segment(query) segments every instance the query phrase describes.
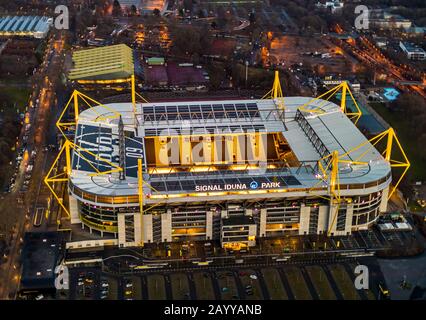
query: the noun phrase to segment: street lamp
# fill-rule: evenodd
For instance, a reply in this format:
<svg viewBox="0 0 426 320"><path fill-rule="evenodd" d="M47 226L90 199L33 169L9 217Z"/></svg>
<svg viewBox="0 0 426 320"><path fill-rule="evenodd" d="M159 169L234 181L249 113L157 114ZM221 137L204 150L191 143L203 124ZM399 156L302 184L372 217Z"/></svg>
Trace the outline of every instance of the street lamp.
<svg viewBox="0 0 426 320"><path fill-rule="evenodd" d="M245 64L245 86L247 90L248 75L248 67L249 63L246 59Z"/></svg>

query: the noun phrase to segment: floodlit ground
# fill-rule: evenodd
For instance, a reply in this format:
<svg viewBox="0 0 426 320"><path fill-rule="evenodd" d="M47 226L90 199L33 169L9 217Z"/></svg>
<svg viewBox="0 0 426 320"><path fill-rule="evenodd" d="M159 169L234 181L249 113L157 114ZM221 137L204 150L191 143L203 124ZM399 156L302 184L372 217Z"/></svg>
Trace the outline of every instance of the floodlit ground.
<svg viewBox="0 0 426 320"><path fill-rule="evenodd" d="M174 300L182 300L189 299L190 295L189 290L189 285L187 276L183 273L179 273L177 274L172 274L170 275L172 291L172 295Z"/></svg>
<svg viewBox="0 0 426 320"><path fill-rule="evenodd" d="M273 300L287 300L288 296L285 289L280 277L278 270L273 268L268 268L266 269L262 269L263 278L264 278L270 297Z"/></svg>
<svg viewBox="0 0 426 320"><path fill-rule="evenodd" d="M166 300L165 281L164 277L162 275L156 274L154 275L147 275L148 296L150 300Z"/></svg>
<svg viewBox="0 0 426 320"><path fill-rule="evenodd" d="M107 279L108 285L109 283L108 298L106 299L111 300L117 300L118 298L118 282L116 278L112 277L108 277Z"/></svg>
<svg viewBox="0 0 426 320"><path fill-rule="evenodd" d="M142 298L142 297L141 278L136 276L135 276L130 279L132 279L133 287L133 295L135 300L141 300Z"/></svg>
<svg viewBox="0 0 426 320"><path fill-rule="evenodd" d="M292 290L295 300L311 300L312 298L307 287L306 283L300 270L296 267L290 266L292 267L286 268L285 269L285 273Z"/></svg>
<svg viewBox="0 0 426 320"><path fill-rule="evenodd" d="M221 296L222 300L228 300L235 299L239 297L237 289L237 287L234 276L233 276L232 272L221 271L216 273L217 275L218 282L221 293Z"/></svg>
<svg viewBox="0 0 426 320"><path fill-rule="evenodd" d="M259 278L254 270L248 269L247 270L243 270L239 271L239 277L241 281L243 288L245 292L246 299L251 300L261 300L265 297L263 297L259 281ZM252 294L248 294L247 291L252 292Z"/></svg>
<svg viewBox="0 0 426 320"><path fill-rule="evenodd" d="M196 289L197 297L200 300L214 300L215 296L211 277L211 274L206 272L194 272L193 277Z"/></svg>
<svg viewBox="0 0 426 320"><path fill-rule="evenodd" d="M342 265L332 264L334 265L328 265L328 267L336 282L342 295L344 300L359 300L360 298L359 294L357 292L351 279Z"/></svg>
<svg viewBox="0 0 426 320"><path fill-rule="evenodd" d="M185 271L160 270L155 273L148 272L124 277L105 275L101 276L102 272L92 268L88 271L82 268L71 270L72 278L69 299L100 299L100 279L106 279L109 284L109 293L107 299L122 299L126 298L156 300L184 300L188 299L205 300L260 300L264 299L281 300L309 300L313 299L326 300L342 299L347 300L376 300L378 295L377 286L378 282L385 281L376 259L370 258L359 261L335 262L329 261L319 264L308 263L288 264L277 266L262 266L249 268L203 269L196 269ZM352 271L358 263L367 265L369 268L370 290L359 291L355 289L354 284L355 275ZM92 272L94 281L91 285L93 293L87 296L81 286L76 285L80 273L87 274ZM124 296L125 288L126 278L132 282L131 295Z"/></svg>
<svg viewBox="0 0 426 320"><path fill-rule="evenodd" d="M321 266L307 266L305 268L314 286L318 296L320 300L335 300L336 296L330 284L324 271Z"/></svg>

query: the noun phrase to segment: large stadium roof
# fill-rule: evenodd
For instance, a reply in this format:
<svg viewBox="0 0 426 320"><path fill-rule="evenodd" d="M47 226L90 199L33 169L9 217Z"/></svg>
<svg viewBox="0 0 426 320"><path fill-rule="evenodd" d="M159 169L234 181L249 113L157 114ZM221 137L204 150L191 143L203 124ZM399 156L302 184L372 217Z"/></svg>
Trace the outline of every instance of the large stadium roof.
<svg viewBox="0 0 426 320"><path fill-rule="evenodd" d="M68 76L70 80L109 80L126 79L134 74L134 66L132 49L124 44L101 47L92 49L86 49L74 52L73 56L74 68L70 70L70 72Z"/></svg>
<svg viewBox="0 0 426 320"><path fill-rule="evenodd" d="M238 100L149 103L137 104L138 134L133 137L127 137L126 146L144 148L143 137L179 134L196 134L222 132L256 131L273 133L281 132L303 168L299 167L288 167L269 169L257 172L256 170L223 170L208 172L191 172L149 175L144 173L144 180L158 191L153 191L148 187L144 190L145 194L165 194L194 193L194 185L222 184L220 183L281 182L280 188L285 192L321 187L326 191L326 183L318 180L318 172L315 167L318 160L336 150L342 155L354 150L341 158L345 160L362 161L366 164L346 165L339 167L340 184L367 185L372 182L388 181L390 174L390 165L342 111L337 105L331 102L304 97L285 97L285 111L279 108L276 100ZM121 114L126 130L133 131L134 121L131 103L108 104L107 109L99 106L80 113L76 136L76 144L83 147L94 146L101 157L118 162L118 140L117 130L118 118L114 116L115 112ZM89 193L114 196L137 194L137 160L126 157L126 180L121 181L110 176L90 176L91 169L76 155L73 159L73 170L70 178L73 185ZM113 145L98 145L103 137L109 137L109 141L113 140ZM98 163L103 172L111 168L106 165ZM322 113L311 112L320 106ZM303 104L307 104L302 112L298 110ZM279 196L279 193L269 196Z"/></svg>

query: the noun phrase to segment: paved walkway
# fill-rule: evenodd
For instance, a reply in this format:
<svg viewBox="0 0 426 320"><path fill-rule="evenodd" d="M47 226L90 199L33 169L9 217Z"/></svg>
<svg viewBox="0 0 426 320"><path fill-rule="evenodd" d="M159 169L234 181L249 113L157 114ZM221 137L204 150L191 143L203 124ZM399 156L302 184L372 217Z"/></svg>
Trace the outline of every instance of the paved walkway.
<svg viewBox="0 0 426 320"><path fill-rule="evenodd" d="M426 252L421 255L416 257L401 259L378 259L382 271L386 280L386 282L391 294L391 299L396 300L404 300L409 298L414 287L418 285L426 286ZM401 281L404 281L404 276L407 283L411 284L411 289L407 290L400 287Z"/></svg>

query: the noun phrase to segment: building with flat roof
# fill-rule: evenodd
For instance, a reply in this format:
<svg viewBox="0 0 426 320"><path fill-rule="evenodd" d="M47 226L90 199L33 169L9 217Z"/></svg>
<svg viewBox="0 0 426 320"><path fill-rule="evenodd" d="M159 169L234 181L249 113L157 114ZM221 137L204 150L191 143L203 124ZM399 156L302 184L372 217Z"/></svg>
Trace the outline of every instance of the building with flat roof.
<svg viewBox="0 0 426 320"><path fill-rule="evenodd" d="M130 78L134 73L134 66L133 53L132 49L124 44L115 45L81 50L74 52L72 58L74 65L68 74L68 78L73 81L83 84L92 83L109 83L128 82Z"/></svg>
<svg viewBox="0 0 426 320"><path fill-rule="evenodd" d="M150 66L157 65L164 65L165 63L165 59L162 57L150 57L146 59L146 63Z"/></svg>
<svg viewBox="0 0 426 320"><path fill-rule="evenodd" d="M53 18L42 16L7 16L5 17L0 17L0 36L5 36L9 37L14 36L27 37L31 37L39 39L46 37L53 23Z"/></svg>
<svg viewBox="0 0 426 320"><path fill-rule="evenodd" d="M177 88L190 90L205 89L209 82L208 74L203 67L199 65L195 66L191 63L185 63L167 62L162 58L147 58L143 68L144 72L145 87L150 88Z"/></svg>
<svg viewBox="0 0 426 320"><path fill-rule="evenodd" d="M386 10L382 9L374 9L370 10L369 17L369 23L373 26L382 29L386 30L397 29L407 29L412 27L413 25L412 21L399 15L391 13Z"/></svg>
<svg viewBox="0 0 426 320"><path fill-rule="evenodd" d="M329 10L333 13L337 11L339 11L343 9L344 5L344 3L339 0L332 0L330 1L318 1L316 5L319 8L324 8Z"/></svg>
<svg viewBox="0 0 426 320"><path fill-rule="evenodd" d="M79 151L72 154L68 186L71 223L81 224L91 232L113 235L121 247L152 243L191 240L220 240L224 247L237 248L252 246L257 238L311 234L345 235L360 229L367 229L387 207L389 189L392 178L390 164L364 136L338 105L326 100L316 100L309 97L284 97L284 109L280 99L167 102L161 103L117 103L94 107L79 114L74 143ZM336 198L335 184L329 178L330 165L338 176L339 202ZM112 170L119 165L123 171Z"/></svg>
<svg viewBox="0 0 426 320"><path fill-rule="evenodd" d="M21 257L22 259L22 271L20 287L20 293L24 294L28 293L44 291L49 292L53 292L56 290L54 285L55 277L55 267L59 264L64 252L65 247L65 243L61 234L56 232L27 232L24 237L24 243Z"/></svg>
<svg viewBox="0 0 426 320"><path fill-rule="evenodd" d="M408 59L415 60L425 60L426 58L426 53L424 49L413 45L407 42L403 42L401 41L399 45L401 49L406 55Z"/></svg>

